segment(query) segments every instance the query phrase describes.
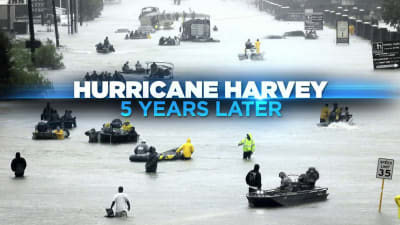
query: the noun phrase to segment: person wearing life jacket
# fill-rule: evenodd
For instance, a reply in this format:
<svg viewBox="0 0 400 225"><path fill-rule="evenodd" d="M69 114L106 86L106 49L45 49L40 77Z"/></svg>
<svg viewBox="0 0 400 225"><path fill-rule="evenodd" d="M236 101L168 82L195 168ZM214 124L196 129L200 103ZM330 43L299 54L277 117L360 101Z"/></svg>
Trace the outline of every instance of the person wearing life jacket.
<svg viewBox="0 0 400 225"><path fill-rule="evenodd" d="M293 189L293 183L291 179L285 174L287 173L281 172L280 171L279 176L281 179L281 180L280 190L287 191L292 191Z"/></svg>
<svg viewBox="0 0 400 225"><path fill-rule="evenodd" d="M238 146L243 146L243 159L249 160L251 159L251 155L254 153L255 149L255 143L253 139L251 134L249 132L244 139L239 142Z"/></svg>
<svg viewBox="0 0 400 225"><path fill-rule="evenodd" d="M259 39L257 39L257 41L255 43L256 53L259 54L260 54L261 41L260 43Z"/></svg>
<svg viewBox="0 0 400 225"><path fill-rule="evenodd" d="M24 172L26 168L27 164L25 159L22 157L21 157L19 152L17 152L14 159L12 160L11 165L11 169L14 173L16 178L17 177L22 177L24 176Z"/></svg>
<svg viewBox="0 0 400 225"><path fill-rule="evenodd" d="M158 161L158 153L156 151L155 147L151 146L149 149L150 154L149 155L148 159L145 165L146 174L147 173L156 173L157 169Z"/></svg>
<svg viewBox="0 0 400 225"><path fill-rule="evenodd" d="M400 195L398 195L395 197L395 201L398 207L398 216L400 220Z"/></svg>
<svg viewBox="0 0 400 225"><path fill-rule="evenodd" d="M194 147L191 142L191 140L192 139L188 138L185 144L184 144L177 149L176 153L179 154L180 154L181 150L183 153L183 159L186 160L190 160L192 155L194 151Z"/></svg>
<svg viewBox="0 0 400 225"><path fill-rule="evenodd" d="M261 190L262 185L261 180L261 174L259 171L260 166L257 164L255 164L253 170L250 170L246 176L246 182L249 187L249 193L253 193L257 191L257 190Z"/></svg>
<svg viewBox="0 0 400 225"><path fill-rule="evenodd" d="M63 140L65 138L64 133L65 132L61 129L59 128L61 127L56 127L58 128L54 131L53 132L56 136L58 140Z"/></svg>
<svg viewBox="0 0 400 225"><path fill-rule="evenodd" d="M334 103L333 106L332 112L331 110L329 116L329 121L331 122L335 122L336 120L336 112L338 108L338 104L336 103Z"/></svg>
<svg viewBox="0 0 400 225"><path fill-rule="evenodd" d="M324 107L323 106L321 110L320 121L321 123L328 122L329 120L329 105L327 104L325 104Z"/></svg>
<svg viewBox="0 0 400 225"><path fill-rule="evenodd" d="M343 109L342 107L337 107L335 111L335 121L338 122L339 122L341 118L341 114Z"/></svg>
<svg viewBox="0 0 400 225"><path fill-rule="evenodd" d="M121 128L123 131L128 132L128 133L132 131L133 127L129 121L127 119L123 124Z"/></svg>

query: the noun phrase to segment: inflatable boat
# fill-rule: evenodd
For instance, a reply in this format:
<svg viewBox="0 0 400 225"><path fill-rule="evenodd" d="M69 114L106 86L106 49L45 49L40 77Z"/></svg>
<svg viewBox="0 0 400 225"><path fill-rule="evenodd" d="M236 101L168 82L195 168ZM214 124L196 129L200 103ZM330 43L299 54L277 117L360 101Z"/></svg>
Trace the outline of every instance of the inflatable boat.
<svg viewBox="0 0 400 225"><path fill-rule="evenodd" d="M50 130L43 132L37 131L33 132L33 134L32 139L37 140L57 140L57 136L56 135L52 130ZM67 138L71 135L70 134L68 130L64 130L65 136L65 138Z"/></svg>
<svg viewBox="0 0 400 225"><path fill-rule="evenodd" d="M110 132L103 129L102 129L99 134L100 138L100 143L109 143L113 144L118 143L136 143L139 137L139 136L135 130L134 130L130 132L125 132L119 129L112 129L114 130Z"/></svg>
<svg viewBox="0 0 400 225"><path fill-rule="evenodd" d="M279 189L274 189L261 191L252 193L248 193L246 197L247 197L250 207L270 207L289 206L302 204L307 203L327 200L328 194L328 188L315 187L314 189L308 190L304 190L293 192L283 191Z"/></svg>
<svg viewBox="0 0 400 225"><path fill-rule="evenodd" d="M159 154L158 157L158 161L172 161L180 159L182 159L181 155L176 153L177 148L175 148L170 150L169 150ZM146 152L144 153L140 153L131 155L129 158L131 162L147 162L150 153Z"/></svg>

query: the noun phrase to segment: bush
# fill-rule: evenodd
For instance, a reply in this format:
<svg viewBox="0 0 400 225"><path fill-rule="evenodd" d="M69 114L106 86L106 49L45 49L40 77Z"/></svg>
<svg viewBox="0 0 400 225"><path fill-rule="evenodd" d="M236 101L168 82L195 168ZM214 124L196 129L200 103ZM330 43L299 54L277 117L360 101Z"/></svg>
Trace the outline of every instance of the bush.
<svg viewBox="0 0 400 225"><path fill-rule="evenodd" d="M51 82L38 72L35 67L31 61L31 55L28 49L25 49L24 42L18 41L20 42L15 42L9 52L9 59L11 63L10 71L10 76L9 80L8 85L12 87L34 87L47 88L51 88L52 86Z"/></svg>
<svg viewBox="0 0 400 225"><path fill-rule="evenodd" d="M63 58L62 54L57 53L56 47L55 46L52 42L51 40L47 40L46 43L39 48L35 50L35 55L34 53L35 59L35 66L38 67L42 68L59 69L64 68L64 64L61 62Z"/></svg>

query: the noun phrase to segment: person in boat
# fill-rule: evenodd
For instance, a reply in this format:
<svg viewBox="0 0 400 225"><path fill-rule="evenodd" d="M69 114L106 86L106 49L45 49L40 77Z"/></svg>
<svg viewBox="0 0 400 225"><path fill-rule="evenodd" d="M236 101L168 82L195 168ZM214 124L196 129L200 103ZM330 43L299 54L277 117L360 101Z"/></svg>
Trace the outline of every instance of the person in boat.
<svg viewBox="0 0 400 225"><path fill-rule="evenodd" d="M97 81L98 75L96 71L94 70L91 75L90 78L91 81Z"/></svg>
<svg viewBox="0 0 400 225"><path fill-rule="evenodd" d="M126 73L130 72L129 61L128 61L123 65L122 70L122 71Z"/></svg>
<svg viewBox="0 0 400 225"><path fill-rule="evenodd" d="M156 75L157 71L158 71L158 67L156 63L154 62L153 62L150 67L150 75L152 76Z"/></svg>
<svg viewBox="0 0 400 225"><path fill-rule="evenodd" d="M279 176L281 179L281 181L280 190L285 191L293 191L293 183L291 179L285 174L287 173L281 172L280 171Z"/></svg>
<svg viewBox="0 0 400 225"><path fill-rule="evenodd" d="M102 50L104 46L103 47L103 42L102 44L101 42L97 44L96 47L97 50Z"/></svg>
<svg viewBox="0 0 400 225"><path fill-rule="evenodd" d="M311 190L315 188L316 181L319 179L319 172L314 167L310 167L306 172L305 174L301 174L298 179L298 183L301 190Z"/></svg>
<svg viewBox="0 0 400 225"><path fill-rule="evenodd" d="M49 102L47 102L46 106L43 110L43 113L41 115L41 120L49 120L51 116L52 111L53 111L52 107L51 107Z"/></svg>
<svg viewBox="0 0 400 225"><path fill-rule="evenodd" d="M85 136L86 134L89 138L89 143L97 143L98 141L98 136L99 132L94 129L93 127L91 130L85 132Z"/></svg>
<svg viewBox="0 0 400 225"><path fill-rule="evenodd" d="M159 40L159 45L164 45L165 41L165 38L163 37L162 36Z"/></svg>
<svg viewBox="0 0 400 225"><path fill-rule="evenodd" d="M158 161L158 153L156 151L155 147L151 146L149 149L150 154L149 155L148 159L145 165L146 174L147 173L156 173L157 169Z"/></svg>
<svg viewBox="0 0 400 225"><path fill-rule="evenodd" d="M90 76L89 72L87 72L84 78L85 81L90 81Z"/></svg>
<svg viewBox="0 0 400 225"><path fill-rule="evenodd" d="M110 44L108 37L108 35L104 40L103 46L105 47L103 48L108 48Z"/></svg>
<svg viewBox="0 0 400 225"><path fill-rule="evenodd" d="M57 129L53 132L56 136L58 140L63 140L65 138L64 133L65 132L61 129L59 128L61 127L57 127Z"/></svg>
<svg viewBox="0 0 400 225"><path fill-rule="evenodd" d="M137 72L144 72L145 70L141 64L140 61L137 61L136 65L135 63L135 68Z"/></svg>
<svg viewBox="0 0 400 225"><path fill-rule="evenodd" d="M114 197L110 207L112 210L115 204L115 212L114 216L117 217L127 217L128 210L129 212L131 208L129 199L127 195L128 194L123 193L123 191L124 191L122 186L121 185L118 189L118 192Z"/></svg>
<svg viewBox="0 0 400 225"><path fill-rule="evenodd" d="M50 119L49 119L48 123L49 127L53 127L53 129L56 125L60 124L60 118L58 113L57 110L53 109L51 113Z"/></svg>
<svg viewBox="0 0 400 225"><path fill-rule="evenodd" d="M63 122L64 121L72 122L73 127L74 127L78 126L76 124L76 117L73 117L72 114L72 110L65 110L65 113L63 117L62 118Z"/></svg>
<svg viewBox="0 0 400 225"><path fill-rule="evenodd" d="M117 72L119 71L115 71L113 76L112 79L114 81L119 81L124 82L125 80L123 76L119 73Z"/></svg>
<svg viewBox="0 0 400 225"><path fill-rule="evenodd" d="M133 126L131 124L129 120L126 120L123 124L121 128L121 130L125 131L125 132L129 133L133 130Z"/></svg>
<svg viewBox="0 0 400 225"><path fill-rule="evenodd" d="M347 122L352 118L352 114L350 114L349 109L350 108L346 106L344 109L344 116L343 120Z"/></svg>
<svg viewBox="0 0 400 225"><path fill-rule="evenodd" d="M257 41L255 43L256 53L259 54L260 54L261 41L260 43L259 39L257 39Z"/></svg>
<svg viewBox="0 0 400 225"><path fill-rule="evenodd" d="M242 147L243 151L243 159L248 160L252 159L251 158L251 155L254 153L255 149L255 143L251 134L252 133L249 133L245 136L247 137L243 139L239 142L238 146L244 146Z"/></svg>
<svg viewBox="0 0 400 225"><path fill-rule="evenodd" d="M329 115L329 121L331 122L335 122L336 120L336 112L338 109L338 105L339 104L335 103L333 104L333 108Z"/></svg>
<svg viewBox="0 0 400 225"><path fill-rule="evenodd" d="M186 143L181 146L177 149L176 154L180 154L182 151L182 159L185 160L190 160L194 151L194 147L191 142L191 139L189 138L188 137Z"/></svg>
<svg viewBox="0 0 400 225"><path fill-rule="evenodd" d="M320 123L328 122L329 120L329 106L330 105L326 104L322 107L320 117Z"/></svg>
<svg viewBox="0 0 400 225"><path fill-rule="evenodd" d="M24 176L24 172L27 166L26 160L22 157L21 157L19 152L17 152L14 159L12 160L11 165L11 169L14 173L16 178L22 177Z"/></svg>
<svg viewBox="0 0 400 225"><path fill-rule="evenodd" d="M246 176L246 182L249 187L249 193L253 193L259 191L257 190L261 190L262 185L261 180L261 174L259 171L260 167L259 164L255 164L253 170L250 170Z"/></svg>
<svg viewBox="0 0 400 225"><path fill-rule="evenodd" d="M147 141L142 140L140 144L136 146L134 150L134 154L144 154L148 152L149 152L149 147L146 142Z"/></svg>
<svg viewBox="0 0 400 225"><path fill-rule="evenodd" d="M250 50L254 48L254 47L250 39L249 38L245 44L245 53L246 57L247 55L248 50Z"/></svg>

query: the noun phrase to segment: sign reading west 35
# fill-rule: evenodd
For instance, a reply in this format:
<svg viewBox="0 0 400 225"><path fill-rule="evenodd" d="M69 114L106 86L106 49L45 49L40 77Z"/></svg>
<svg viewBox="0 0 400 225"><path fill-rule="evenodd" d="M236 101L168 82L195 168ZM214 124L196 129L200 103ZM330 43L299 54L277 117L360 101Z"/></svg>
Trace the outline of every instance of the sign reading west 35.
<svg viewBox="0 0 400 225"><path fill-rule="evenodd" d="M392 179L394 164L394 159L390 159L380 158L378 160L377 172L376 173L376 178L384 179L388 179L390 180Z"/></svg>

